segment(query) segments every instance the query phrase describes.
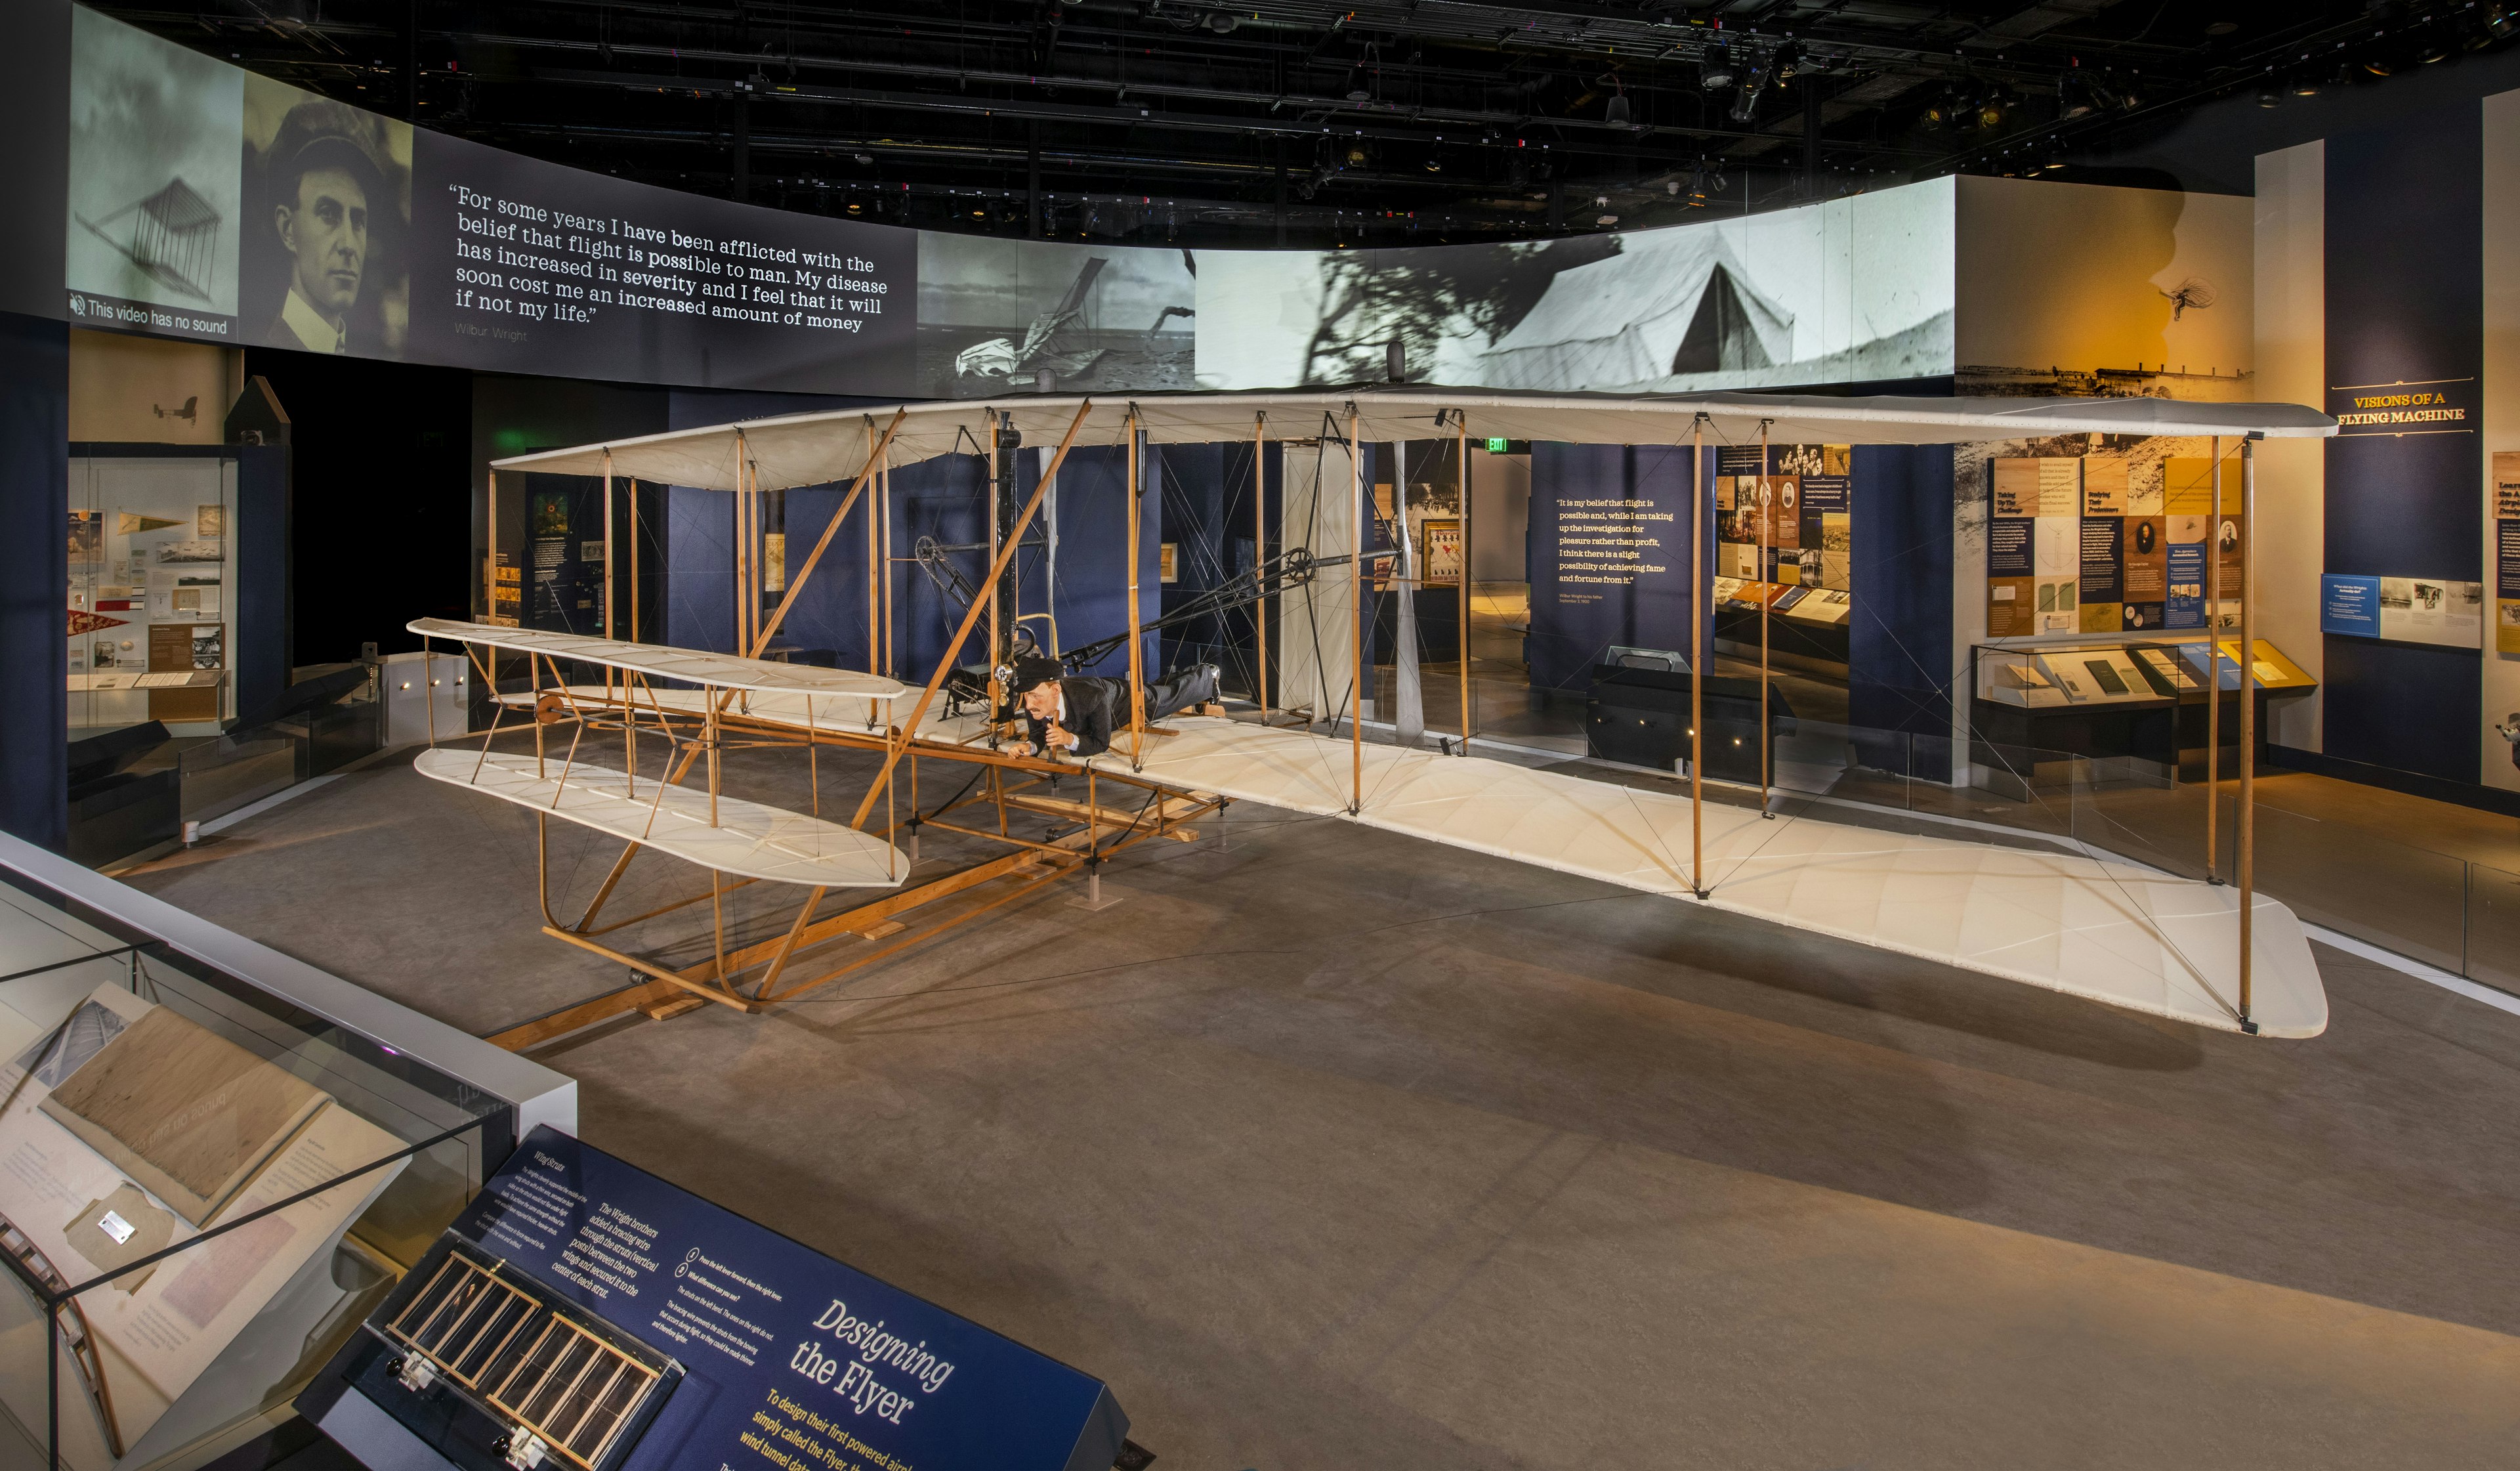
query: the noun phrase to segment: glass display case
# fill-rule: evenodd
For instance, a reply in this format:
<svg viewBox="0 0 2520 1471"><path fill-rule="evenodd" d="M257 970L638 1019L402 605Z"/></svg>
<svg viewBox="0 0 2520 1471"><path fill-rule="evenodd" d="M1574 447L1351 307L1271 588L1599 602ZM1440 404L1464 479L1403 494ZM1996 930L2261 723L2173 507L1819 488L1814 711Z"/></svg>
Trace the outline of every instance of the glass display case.
<svg viewBox="0 0 2520 1471"><path fill-rule="evenodd" d="M2316 680L2267 640L2252 640L2251 677L2255 688L2272 692L2304 691L2316 687ZM2200 689L2207 672L2208 655L2206 642L2201 638L2175 645L2188 688ZM2235 693L2239 687L2239 652L2237 639L2225 639L2220 641L2220 665L2214 672L2218 690Z"/></svg>
<svg viewBox="0 0 2520 1471"><path fill-rule="evenodd" d="M204 1464L287 1417L289 1402L474 1195L514 1146L517 1106L390 1043L342 1026L13 867L0 867L0 1463L71 1466L79 1471Z"/></svg>
<svg viewBox="0 0 2520 1471"><path fill-rule="evenodd" d="M1975 697L1992 704L2025 710L2123 707L2166 703L2200 687L2194 675L2182 665L2175 646L2113 641L2047 646L1977 646Z"/></svg>
<svg viewBox="0 0 2520 1471"><path fill-rule="evenodd" d="M2153 641L2100 640L1973 646L1971 735L1976 783L2020 797L2028 789L2019 775L2033 759L2061 757L2090 764L2094 779L2122 779L2157 785L2204 777L2208 744L2227 749L2237 744L2240 679L2237 639L2222 639L2217 698L2207 697L2208 645L2202 636ZM2265 700L2310 692L2318 681L2266 640L2254 640L2251 667L2253 697L2260 702L2258 736L2262 746L2272 728L2265 716Z"/></svg>
<svg viewBox="0 0 2520 1471"><path fill-rule="evenodd" d="M232 655L237 574L238 461L224 456L74 455L69 462L69 502L66 541L68 561L68 721L74 738L156 720L177 733L213 733L237 713Z"/></svg>

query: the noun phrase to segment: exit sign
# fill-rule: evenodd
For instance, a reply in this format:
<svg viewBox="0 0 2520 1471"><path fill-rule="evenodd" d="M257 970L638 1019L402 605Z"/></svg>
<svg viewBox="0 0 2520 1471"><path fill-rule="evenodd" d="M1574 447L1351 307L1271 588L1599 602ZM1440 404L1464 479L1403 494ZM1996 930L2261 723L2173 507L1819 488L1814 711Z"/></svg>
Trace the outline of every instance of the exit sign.
<svg viewBox="0 0 2520 1471"><path fill-rule="evenodd" d="M1491 437L1484 440L1486 451L1492 454L1529 453L1529 441Z"/></svg>

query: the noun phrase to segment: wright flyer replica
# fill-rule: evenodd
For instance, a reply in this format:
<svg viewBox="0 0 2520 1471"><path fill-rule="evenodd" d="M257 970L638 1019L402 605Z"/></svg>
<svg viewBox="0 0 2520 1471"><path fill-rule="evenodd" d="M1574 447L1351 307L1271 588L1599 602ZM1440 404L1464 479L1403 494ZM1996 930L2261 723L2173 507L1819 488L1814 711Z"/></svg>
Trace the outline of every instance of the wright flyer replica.
<svg viewBox="0 0 2520 1471"><path fill-rule="evenodd" d="M1692 448L1690 668L1705 667L1714 551L1709 504L1714 450L1770 441L1930 445L2065 435L2227 437L2241 441L2245 498L2258 439L2332 435L2334 422L2305 407L2156 399L1858 398L1724 393L1636 396L1386 389L1092 398L1043 394L786 416L517 456L492 465L492 535L503 477L600 477L608 507L618 483L668 485L732 496L736 530L732 653L681 649L612 638L614 557L606 537L602 636L433 619L410 624L428 640L463 643L497 703L488 730L437 732L418 770L536 813L544 933L627 965L635 983L497 1035L519 1048L632 1010L657 1016L712 1003L755 1012L797 998L1070 879L1099 904L1102 865L1136 844L1192 839L1237 801L1348 820L1675 898L1677 922L1696 902L2196 1026L2287 1038L2323 1030L2327 1004L2300 920L2253 890L2250 763L2242 762L2234 883L2205 884L2083 851L2005 847L1774 810L1764 757L1755 805L1708 800L1692 712L1687 795L1589 779L1478 753L1463 677L1462 737L1440 750L1367 740L1359 700L1376 565L1361 444L1405 441L1485 438ZM1104 735L1043 751L1035 733L1062 729L1083 669L1119 652L1114 639L1062 652L1048 608L1024 606L1017 551L1039 545L1062 463L1080 446L1109 446L1125 464L1125 670ZM1250 562L1172 613L1150 619L1138 501L1145 457L1157 445L1217 443L1281 451L1283 493L1254 496ZM989 472L981 578L943 577L951 634L922 680L887 678L874 651L894 646L889 479L894 469L953 454L979 455ZM1255 714L1235 715L1152 664L1161 632L1184 619L1249 607L1262 647ZM857 557L868 593L867 669L839 669L765 657L817 571ZM556 908L549 854L555 818L619 848L588 902ZM788 575L783 491L842 486L837 509ZM629 916L613 913L624 873L661 858L695 871L686 890ZM808 795L772 802L750 776L768 758L802 766ZM1014 465L1023 445L1054 446L1026 493ZM1468 496L1461 529L1463 668L1467 668ZM1056 695L1057 716L1028 716L1019 685ZM921 859L922 833L976 860ZM681 928L660 947L636 939L659 923ZM642 597L629 558L631 626ZM2245 580L2239 645L2251 637Z"/></svg>

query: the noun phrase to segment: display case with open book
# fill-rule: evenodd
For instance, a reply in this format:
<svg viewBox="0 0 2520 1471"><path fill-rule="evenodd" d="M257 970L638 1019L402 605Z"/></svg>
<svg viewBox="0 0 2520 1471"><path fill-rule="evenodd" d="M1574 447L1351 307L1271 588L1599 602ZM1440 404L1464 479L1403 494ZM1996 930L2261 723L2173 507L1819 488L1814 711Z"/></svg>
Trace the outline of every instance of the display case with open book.
<svg viewBox="0 0 2520 1471"><path fill-rule="evenodd" d="M514 1145L514 1106L381 1039L340 1025L14 869L0 868L0 1408L44 1464L93 1471L199 1466L287 1418L290 1400L421 1259Z"/></svg>

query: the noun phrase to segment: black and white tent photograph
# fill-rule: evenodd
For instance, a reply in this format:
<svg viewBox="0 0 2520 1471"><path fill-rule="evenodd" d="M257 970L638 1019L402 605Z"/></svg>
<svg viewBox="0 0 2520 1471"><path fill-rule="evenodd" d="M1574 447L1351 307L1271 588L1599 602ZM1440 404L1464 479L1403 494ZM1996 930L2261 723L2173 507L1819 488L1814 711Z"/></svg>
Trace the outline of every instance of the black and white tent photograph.
<svg viewBox="0 0 2520 1471"><path fill-rule="evenodd" d="M1630 391L1821 385L1949 374L1954 366L1954 194L1947 180L1741 218L1533 243L1298 253L1215 253L1201 260L1199 386L1224 390L1330 386L1388 378L1395 346L1404 380L1456 386Z"/></svg>

